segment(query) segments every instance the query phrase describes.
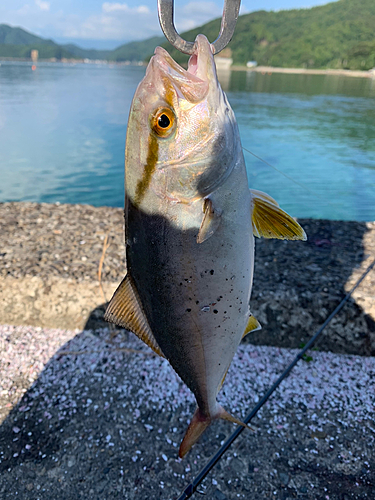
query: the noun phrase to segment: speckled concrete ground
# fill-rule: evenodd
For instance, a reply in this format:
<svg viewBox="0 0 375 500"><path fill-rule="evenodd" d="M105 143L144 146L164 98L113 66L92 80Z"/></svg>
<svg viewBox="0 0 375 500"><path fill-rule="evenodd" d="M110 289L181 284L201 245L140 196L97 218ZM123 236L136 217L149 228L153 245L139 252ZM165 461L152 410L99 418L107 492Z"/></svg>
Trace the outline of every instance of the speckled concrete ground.
<svg viewBox="0 0 375 500"><path fill-rule="evenodd" d="M165 361L155 356L134 337L123 332L114 337L108 329L94 332L3 326L0 330L1 359L0 366L2 423L0 427L0 499L44 499L175 499L234 427L227 422L215 422L184 460L177 459L178 446L194 409L193 397ZM363 357L311 351L311 362L301 361L253 421L256 433L245 430L198 490L209 500L241 499L254 500L270 499L339 500L374 498L375 484L374 421L375 399L375 359ZM246 344L240 346L219 397L221 404L243 418L278 376L297 351L287 349Z"/></svg>
<svg viewBox="0 0 375 500"><path fill-rule="evenodd" d="M27 326L0 326L0 499L128 499L175 499L233 429L229 422L216 422L183 461L177 459L178 447L194 409L194 399L166 362L154 356L133 336L113 328L102 330L104 305L125 272L122 210L106 207L25 203L0 203L0 234L5 234L0 247L0 322ZM257 432L244 432L198 490L209 500L241 499L324 500L373 499L375 490L374 417L375 359L357 356L375 355L375 271L371 272L320 338L317 351L310 352L311 361L301 361L254 420ZM291 349L308 340L375 257L375 223L302 220L309 238L307 242L257 241L254 283L251 306L264 329L246 337L247 344L241 344L219 398L222 405L243 418L280 374L296 352ZM98 282L98 271L107 235L110 245L104 256L102 274L103 295Z"/></svg>

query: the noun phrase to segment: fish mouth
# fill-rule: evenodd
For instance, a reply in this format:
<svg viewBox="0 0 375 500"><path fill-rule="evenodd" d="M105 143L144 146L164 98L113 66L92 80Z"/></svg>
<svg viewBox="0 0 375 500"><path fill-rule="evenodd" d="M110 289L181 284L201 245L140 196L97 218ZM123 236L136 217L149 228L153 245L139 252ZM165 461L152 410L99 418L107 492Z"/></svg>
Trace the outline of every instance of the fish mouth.
<svg viewBox="0 0 375 500"><path fill-rule="evenodd" d="M210 66L215 68L215 65L213 55L213 47L205 36L200 34L196 38L194 46L194 51L189 59L187 72L193 75L198 77L203 80L209 78L209 70Z"/></svg>
<svg viewBox="0 0 375 500"><path fill-rule="evenodd" d="M155 77L160 77L164 84L166 76L178 93L191 102L194 103L204 99L208 92L210 84L217 81L215 64L211 45L205 36L200 34L196 38L194 46L194 51L189 59L187 71L181 67L170 55L166 50L161 47L156 47L153 59L153 65L157 71L161 73Z"/></svg>

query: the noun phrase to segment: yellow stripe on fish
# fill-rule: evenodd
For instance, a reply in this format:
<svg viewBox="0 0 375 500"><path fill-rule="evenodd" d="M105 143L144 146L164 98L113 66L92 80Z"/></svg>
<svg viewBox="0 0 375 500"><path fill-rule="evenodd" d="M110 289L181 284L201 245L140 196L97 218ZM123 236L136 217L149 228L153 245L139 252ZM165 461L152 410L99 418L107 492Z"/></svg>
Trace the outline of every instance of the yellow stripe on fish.
<svg viewBox="0 0 375 500"><path fill-rule="evenodd" d="M150 134L148 140L148 147L147 162L144 168L143 174L141 179L137 183L134 202L135 206L139 206L151 182L152 176L156 169L156 165L158 160L158 150L159 146L157 138L152 134Z"/></svg>

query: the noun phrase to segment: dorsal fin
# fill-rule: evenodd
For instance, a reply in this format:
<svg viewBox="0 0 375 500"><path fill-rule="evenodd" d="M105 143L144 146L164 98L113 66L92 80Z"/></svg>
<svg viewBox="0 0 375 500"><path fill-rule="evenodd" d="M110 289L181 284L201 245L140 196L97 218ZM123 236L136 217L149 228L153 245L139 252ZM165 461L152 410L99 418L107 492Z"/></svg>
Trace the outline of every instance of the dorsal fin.
<svg viewBox="0 0 375 500"><path fill-rule="evenodd" d="M307 238L303 228L293 218L280 208L275 200L265 193L255 190L251 190L252 212L252 218L253 234L258 237L282 239L295 240L306 240Z"/></svg>
<svg viewBox="0 0 375 500"><path fill-rule="evenodd" d="M152 333L146 317L141 306L136 288L129 275L126 275L114 294L108 306L104 316L105 320L132 331L136 335L157 354L162 357L164 356Z"/></svg>
<svg viewBox="0 0 375 500"><path fill-rule="evenodd" d="M253 315L250 315L248 322L243 335L242 338L243 339L248 333L260 330L262 327L261 325Z"/></svg>

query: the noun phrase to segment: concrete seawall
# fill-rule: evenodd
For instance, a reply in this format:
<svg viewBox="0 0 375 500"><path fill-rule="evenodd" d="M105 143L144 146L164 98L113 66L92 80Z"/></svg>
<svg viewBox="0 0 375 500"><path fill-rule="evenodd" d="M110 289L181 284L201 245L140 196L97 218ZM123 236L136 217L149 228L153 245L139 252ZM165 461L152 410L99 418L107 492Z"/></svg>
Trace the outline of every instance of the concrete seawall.
<svg viewBox="0 0 375 500"><path fill-rule="evenodd" d="M0 231L3 237L0 255L0 324L25 325L70 329L95 328L105 325L102 318L106 303L125 274L123 211L118 208L27 203L0 203ZM273 240L257 240L254 284L250 307L264 328L247 338L251 343L295 348L306 342L337 305L366 267L375 256L375 223L310 220L300 220L308 236L308 242L289 242ZM369 275L350 301L330 325L319 344L319 349L345 353L367 355L375 355L375 271ZM99 287L98 273L100 265L102 288ZM109 245L103 253L106 237Z"/></svg>
<svg viewBox="0 0 375 500"><path fill-rule="evenodd" d="M266 66L247 67L243 66L237 66L233 65L230 69L234 71L250 71L259 72L263 74L281 73L288 74L320 75L342 76L346 76L360 78L375 78L375 71L374 69L366 71L356 70L334 69L318 69L296 68L289 68Z"/></svg>

